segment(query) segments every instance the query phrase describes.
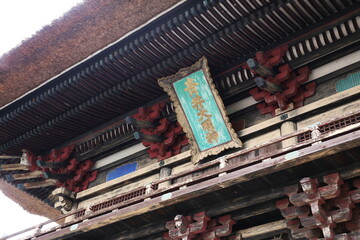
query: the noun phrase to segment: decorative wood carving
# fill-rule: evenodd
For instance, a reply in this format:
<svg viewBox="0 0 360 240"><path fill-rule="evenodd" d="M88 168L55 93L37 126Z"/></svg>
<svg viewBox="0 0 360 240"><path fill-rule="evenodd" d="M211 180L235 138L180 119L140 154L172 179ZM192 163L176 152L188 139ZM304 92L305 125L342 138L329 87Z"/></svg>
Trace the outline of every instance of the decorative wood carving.
<svg viewBox="0 0 360 240"><path fill-rule="evenodd" d="M190 67L181 69L175 74L171 76L158 79L159 84L169 96L174 105L178 121L183 128L191 146L192 161L194 164L198 162L202 159L210 155L215 155L226 149L236 147L241 147L242 144L234 130L232 128L226 113L224 105L213 83L210 73L206 58L202 57L199 61Z"/></svg>
<svg viewBox="0 0 360 240"><path fill-rule="evenodd" d="M224 238L229 236L232 232L232 227L235 223L235 221L231 219L230 215L223 216L216 219L212 219L207 216L205 212L200 212L192 216L188 216L176 215L174 220L170 221L166 223L166 227L170 232L164 233L163 238L166 240L189 240L194 239L203 240L207 240L234 239L234 237Z"/></svg>
<svg viewBox="0 0 360 240"><path fill-rule="evenodd" d="M75 194L75 193L70 191L67 189L63 187L59 188L58 188L53 191L49 198L50 198L51 201L54 202L54 207L60 210L61 210L62 213L65 214L71 211L74 202Z"/></svg>
<svg viewBox="0 0 360 240"><path fill-rule="evenodd" d="M360 204L360 179L354 180L351 185L356 189L351 190L349 185L343 182L338 173L323 176L324 187L320 185L317 179L305 178L300 181L300 185L294 185L285 187L284 191L288 198L281 200L276 203L278 209L280 209L282 215L287 221L287 226L291 231L292 237L296 239L306 238L312 240L319 239L321 240L360 239Z"/></svg>

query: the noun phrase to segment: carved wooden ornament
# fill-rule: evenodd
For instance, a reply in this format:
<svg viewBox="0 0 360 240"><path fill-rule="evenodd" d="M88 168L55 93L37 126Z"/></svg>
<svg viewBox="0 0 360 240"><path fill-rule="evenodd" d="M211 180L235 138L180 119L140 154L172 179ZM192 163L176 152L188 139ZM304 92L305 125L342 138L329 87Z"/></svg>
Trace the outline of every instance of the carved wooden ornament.
<svg viewBox="0 0 360 240"><path fill-rule="evenodd" d="M236 147L241 147L242 144L232 127L226 114L224 105L213 83L209 70L206 57L202 57L200 60L190 67L181 69L174 75L167 77L158 79L159 84L169 96L174 105L178 121L183 128L189 141L191 149L192 161L195 164L204 158L211 155L215 155L226 149Z"/></svg>

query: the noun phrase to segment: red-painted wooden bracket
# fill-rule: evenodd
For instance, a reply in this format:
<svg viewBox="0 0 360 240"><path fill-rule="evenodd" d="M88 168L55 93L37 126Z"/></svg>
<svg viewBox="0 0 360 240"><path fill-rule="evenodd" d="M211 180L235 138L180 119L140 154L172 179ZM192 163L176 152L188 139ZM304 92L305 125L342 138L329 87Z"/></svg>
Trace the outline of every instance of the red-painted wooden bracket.
<svg viewBox="0 0 360 240"><path fill-rule="evenodd" d="M43 171L45 177L58 176L68 176L64 179L57 179L56 186L59 187L64 187L69 190L74 192L78 192L87 189L88 185L95 180L97 175L97 171L90 172L93 163L91 160L87 160L80 163L72 154L75 149L75 145L70 145L60 149L52 149L49 155L45 156L37 156L28 152L27 153L28 161L31 165L29 169L32 171L39 170ZM45 167L39 167L36 162L40 160L39 164Z"/></svg>
<svg viewBox="0 0 360 240"><path fill-rule="evenodd" d="M308 80L310 73L309 67L303 67L295 71L294 72L288 64L278 66L281 62L282 58L287 50L287 45L286 47L275 49L267 53L260 52L256 54L254 59L247 64L252 64L253 69L251 69L254 74L258 76L262 76L263 80L261 81L257 81L258 87L254 88L249 91L250 93L256 101L264 101L263 103L259 103L256 107L260 110L261 114L271 113L274 117L276 108L283 111L289 108L289 104L292 104L296 108L303 106L305 99L311 96L315 93L316 86L315 82L304 85L303 84ZM245 63L245 69L250 67ZM264 69L269 69L269 71L264 71ZM269 74L269 72L273 72L275 74ZM256 69L259 69L257 73ZM253 63L255 60L256 64Z"/></svg>
<svg viewBox="0 0 360 240"><path fill-rule="evenodd" d="M163 238L167 240L197 239L208 240L219 240L224 237L231 235L232 231L232 227L235 223L235 221L231 219L231 215L227 215L217 218L219 219L212 219L207 216L205 212L201 212L191 216L186 216L178 215L171 221L167 222L165 226L169 231L163 234Z"/></svg>
<svg viewBox="0 0 360 240"><path fill-rule="evenodd" d="M176 122L172 123L166 118L161 118L161 112L165 106L165 103L162 102L154 105L148 108L139 108L138 113L137 113L130 117L139 121L146 121L149 123L146 127L136 126L140 129L141 135L139 135L142 140L143 145L148 148L148 153L151 158L156 158L160 161L168 158L180 153L182 147L188 144L187 139L180 125ZM153 126L155 127L148 127Z"/></svg>
<svg viewBox="0 0 360 240"><path fill-rule="evenodd" d="M275 202L282 215L287 221L287 226L291 231L292 237L296 239L303 238L322 240L359 239L360 235L360 179L356 179L351 183L355 190L349 190L348 184L344 183L338 173L334 173L323 177L323 181L325 185L320 186L318 179L305 178L300 181L299 185L292 185L284 188L284 192L289 198Z"/></svg>

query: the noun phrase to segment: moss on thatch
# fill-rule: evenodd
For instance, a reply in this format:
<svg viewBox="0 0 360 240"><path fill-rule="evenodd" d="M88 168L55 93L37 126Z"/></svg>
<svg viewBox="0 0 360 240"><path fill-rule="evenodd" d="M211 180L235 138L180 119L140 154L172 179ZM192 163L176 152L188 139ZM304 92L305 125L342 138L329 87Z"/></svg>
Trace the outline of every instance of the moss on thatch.
<svg viewBox="0 0 360 240"><path fill-rule="evenodd" d="M180 0L164 0L160 1L154 0L88 0L74 8L60 19L55 21L50 25L41 30L33 37L25 41L19 46L3 56L0 60L0 107L24 94L35 87L92 54L98 50L115 41L127 33L173 5Z"/></svg>

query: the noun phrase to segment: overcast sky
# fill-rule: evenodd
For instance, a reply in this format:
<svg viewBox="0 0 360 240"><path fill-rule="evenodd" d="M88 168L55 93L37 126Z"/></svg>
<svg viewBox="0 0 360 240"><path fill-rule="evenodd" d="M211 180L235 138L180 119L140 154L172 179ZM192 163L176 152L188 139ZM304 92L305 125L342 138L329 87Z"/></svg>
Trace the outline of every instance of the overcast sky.
<svg viewBox="0 0 360 240"><path fill-rule="evenodd" d="M60 17L74 6L84 0L0 0L0 27L1 31L0 40L0 56L20 44L25 39L29 38L44 26L52 22L51 21ZM4 196L0 190L0 237L13 233L47 220L46 218L32 215L23 210L21 207Z"/></svg>

